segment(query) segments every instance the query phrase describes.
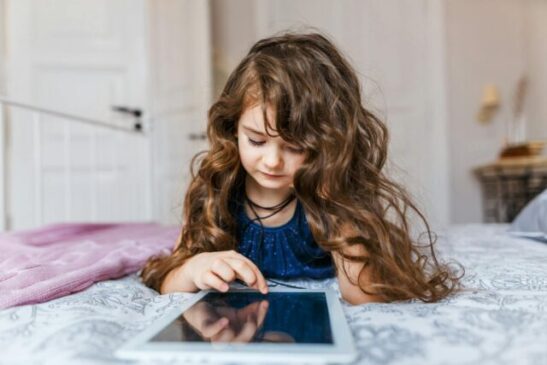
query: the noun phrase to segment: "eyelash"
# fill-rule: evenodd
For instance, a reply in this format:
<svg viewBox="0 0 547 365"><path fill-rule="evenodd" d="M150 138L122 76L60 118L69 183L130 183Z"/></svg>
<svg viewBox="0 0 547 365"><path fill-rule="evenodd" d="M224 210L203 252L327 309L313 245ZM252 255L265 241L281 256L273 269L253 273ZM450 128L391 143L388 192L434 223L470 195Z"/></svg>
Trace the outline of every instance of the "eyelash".
<svg viewBox="0 0 547 365"><path fill-rule="evenodd" d="M249 138L248 141L249 139L250 144L257 146L260 146L264 144L266 142L260 141L256 141Z"/></svg>
<svg viewBox="0 0 547 365"><path fill-rule="evenodd" d="M248 138L249 141L251 145L257 146L261 146L266 142L262 141L256 141L250 138ZM303 151L303 150L299 148L289 147L288 148L289 150L295 153L302 153Z"/></svg>

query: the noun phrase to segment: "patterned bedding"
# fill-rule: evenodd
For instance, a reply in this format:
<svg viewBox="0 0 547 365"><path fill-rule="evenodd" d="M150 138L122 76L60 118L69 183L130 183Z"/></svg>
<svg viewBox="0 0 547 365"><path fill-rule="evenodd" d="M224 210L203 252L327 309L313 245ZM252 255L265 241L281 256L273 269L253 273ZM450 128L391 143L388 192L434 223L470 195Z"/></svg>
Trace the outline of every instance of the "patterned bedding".
<svg viewBox="0 0 547 365"><path fill-rule="evenodd" d="M465 285L470 290L434 304L426 304L416 301L400 303L351 306L343 305L360 354L355 364L547 364L547 244L522 238L511 237L507 234L505 225L465 225L452 227L440 235L437 247L442 257L456 259L466 267ZM0 311L0 364L142 364L115 358L113 353L120 345L157 319L167 310L190 298L193 294L174 294L161 296L141 284L135 274L116 280L99 282L82 292L40 304L16 307ZM292 283L309 287L330 287L337 290L336 280L330 279L322 281L301 280Z"/></svg>

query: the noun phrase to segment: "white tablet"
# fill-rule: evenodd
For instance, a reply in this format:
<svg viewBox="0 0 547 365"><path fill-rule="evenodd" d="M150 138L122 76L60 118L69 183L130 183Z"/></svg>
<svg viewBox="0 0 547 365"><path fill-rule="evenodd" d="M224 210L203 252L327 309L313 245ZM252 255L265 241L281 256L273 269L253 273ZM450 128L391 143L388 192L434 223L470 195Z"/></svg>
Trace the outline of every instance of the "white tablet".
<svg viewBox="0 0 547 365"><path fill-rule="evenodd" d="M166 359L173 360L265 363L269 362L290 363L335 363L349 362L355 359L356 353L354 342L340 303L335 293L330 290L293 289L271 288L266 295L250 289L232 289L226 293L211 291L203 291L171 312L167 313L163 318L120 348L115 354L120 357L135 359Z"/></svg>

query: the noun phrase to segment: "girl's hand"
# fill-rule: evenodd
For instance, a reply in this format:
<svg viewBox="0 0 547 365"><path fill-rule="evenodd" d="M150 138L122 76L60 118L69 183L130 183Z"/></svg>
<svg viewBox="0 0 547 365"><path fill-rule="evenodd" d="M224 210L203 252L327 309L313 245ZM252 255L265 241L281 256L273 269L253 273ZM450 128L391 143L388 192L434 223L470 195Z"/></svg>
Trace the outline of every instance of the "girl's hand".
<svg viewBox="0 0 547 365"><path fill-rule="evenodd" d="M197 289L215 289L224 293L229 290L229 283L237 279L242 280L249 287L258 290L265 295L268 291L268 287L264 277L256 265L246 257L232 250L231 251L209 252L198 254L187 261L183 268L186 276L190 278Z"/></svg>

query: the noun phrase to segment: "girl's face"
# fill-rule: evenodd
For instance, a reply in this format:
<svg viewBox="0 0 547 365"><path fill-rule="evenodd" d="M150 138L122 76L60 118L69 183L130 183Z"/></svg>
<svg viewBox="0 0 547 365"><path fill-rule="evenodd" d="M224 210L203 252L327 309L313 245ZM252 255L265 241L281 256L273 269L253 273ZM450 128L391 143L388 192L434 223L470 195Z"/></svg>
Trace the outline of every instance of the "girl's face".
<svg viewBox="0 0 547 365"><path fill-rule="evenodd" d="M305 153L299 148L289 144L278 135L276 135L274 130L268 129L268 131L273 137L267 134L261 106L257 105L246 109L239 119L237 130L238 143L240 158L242 164L248 174L260 187L273 190L277 190L281 192L293 186L293 178L295 173L301 166L305 158ZM267 113L269 120L274 120L274 114L272 109L268 106Z"/></svg>

